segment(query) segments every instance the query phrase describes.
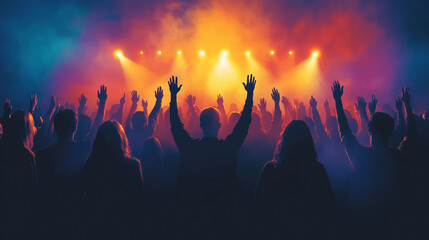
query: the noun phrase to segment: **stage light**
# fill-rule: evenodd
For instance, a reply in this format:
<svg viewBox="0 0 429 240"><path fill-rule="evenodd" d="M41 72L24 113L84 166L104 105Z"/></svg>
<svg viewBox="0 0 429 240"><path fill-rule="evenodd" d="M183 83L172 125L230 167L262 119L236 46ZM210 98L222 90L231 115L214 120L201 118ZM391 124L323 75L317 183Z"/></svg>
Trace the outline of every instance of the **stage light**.
<svg viewBox="0 0 429 240"><path fill-rule="evenodd" d="M313 51L313 54L312 52L313 57L317 57L319 54L319 52L317 51Z"/></svg>
<svg viewBox="0 0 429 240"><path fill-rule="evenodd" d="M250 51L246 51L246 55L249 56L250 56Z"/></svg>
<svg viewBox="0 0 429 240"><path fill-rule="evenodd" d="M199 53L200 56L205 56L205 52L202 50L200 50Z"/></svg>
<svg viewBox="0 0 429 240"><path fill-rule="evenodd" d="M289 55L292 55L293 53L293 51L289 51Z"/></svg>
<svg viewBox="0 0 429 240"><path fill-rule="evenodd" d="M227 50L222 50L221 54L224 56L227 56L228 54Z"/></svg>
<svg viewBox="0 0 429 240"><path fill-rule="evenodd" d="M118 58L119 56L119 58L123 56L123 55L122 51L119 50L118 49L115 53Z"/></svg>
<svg viewBox="0 0 429 240"><path fill-rule="evenodd" d="M275 52L272 50L270 52L271 55L274 55Z"/></svg>
<svg viewBox="0 0 429 240"><path fill-rule="evenodd" d="M143 55L143 51L138 52L141 54L139 55Z"/></svg>
<svg viewBox="0 0 429 240"><path fill-rule="evenodd" d="M157 52L158 55L161 55L162 53L161 49L160 51L159 49Z"/></svg>
<svg viewBox="0 0 429 240"><path fill-rule="evenodd" d="M182 53L180 50L176 53L179 55L183 54Z"/></svg>

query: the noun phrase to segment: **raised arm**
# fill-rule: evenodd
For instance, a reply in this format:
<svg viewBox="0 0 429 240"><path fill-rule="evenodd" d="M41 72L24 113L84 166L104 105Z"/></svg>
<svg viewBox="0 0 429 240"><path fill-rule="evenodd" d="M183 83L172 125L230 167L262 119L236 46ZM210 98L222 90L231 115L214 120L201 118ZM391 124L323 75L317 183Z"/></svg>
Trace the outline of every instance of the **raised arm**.
<svg viewBox="0 0 429 240"><path fill-rule="evenodd" d="M404 103L405 108L407 115L407 129L406 134L403 141L401 143L398 149L404 152L408 152L415 144L417 137L416 121L415 120L414 114L411 107L410 100L410 96L409 89L406 85L406 87L402 88L402 93L400 96L401 101Z"/></svg>
<svg viewBox="0 0 429 240"><path fill-rule="evenodd" d="M145 114L145 116L148 120L148 101L143 99L142 99L141 103L142 103L143 110Z"/></svg>
<svg viewBox="0 0 429 240"><path fill-rule="evenodd" d="M121 97L120 102L118 110L112 115L114 119L118 121L121 124L123 124L123 110L125 102L125 94L124 92L122 99Z"/></svg>
<svg viewBox="0 0 429 240"><path fill-rule="evenodd" d="M43 122L42 129L42 134L46 136L47 135L51 136L50 135L47 130L49 129L49 126L56 108L56 100L54 96L51 96L51 99L50 106L45 116L45 118Z"/></svg>
<svg viewBox="0 0 429 240"><path fill-rule="evenodd" d="M224 102L223 97L219 94L217 97L217 109L220 111L221 115L221 125L222 129L227 129L228 121L227 115L224 106Z"/></svg>
<svg viewBox="0 0 429 240"><path fill-rule="evenodd" d="M34 94L30 95L30 97L29 112L32 114L34 114L34 111L37 105L38 101L37 94Z"/></svg>
<svg viewBox="0 0 429 240"><path fill-rule="evenodd" d="M375 96L376 95L372 95L371 101L368 104L368 108L371 116L375 113L378 100Z"/></svg>
<svg viewBox="0 0 429 240"><path fill-rule="evenodd" d="M85 113L85 107L87 100L87 99L84 94L81 94L80 98L79 96L78 99L79 104L78 111L78 115L84 115Z"/></svg>
<svg viewBox="0 0 429 240"><path fill-rule="evenodd" d="M94 123L91 129L90 135L90 139L94 139L97 131L99 127L103 122L104 120L105 110L105 106L107 98L107 87L106 87L103 85L101 85L99 91L97 91L97 94L99 101L98 109L97 114L95 118Z"/></svg>
<svg viewBox="0 0 429 240"><path fill-rule="evenodd" d="M331 113L329 103L327 99L326 99L324 103L325 118L325 122L327 123L329 118L332 116Z"/></svg>
<svg viewBox="0 0 429 240"><path fill-rule="evenodd" d="M168 82L171 95L170 108L170 115L171 131L176 144L178 146L179 150L184 147L189 143L193 140L192 139L189 134L185 129L183 124L179 116L177 105L177 94L181 89L182 85L178 86L178 81L177 77L172 76Z"/></svg>
<svg viewBox="0 0 429 240"><path fill-rule="evenodd" d="M309 102L310 108L315 126L317 135L318 139L319 137L319 142L323 141L328 139L328 136L322 123L321 118L317 109L317 102L312 95L311 98Z"/></svg>
<svg viewBox="0 0 429 240"><path fill-rule="evenodd" d="M132 130L131 121L132 117L134 114L137 108L137 103L139 102L140 96L141 95L138 95L137 91L133 90L131 93L131 97L132 103L129 113L128 113L126 122L125 127L125 132L128 133Z"/></svg>
<svg viewBox="0 0 429 240"><path fill-rule="evenodd" d="M283 96L281 101L284 107L285 111L285 123L287 124L291 121L295 119L294 113L291 105L289 99L287 97Z"/></svg>
<svg viewBox="0 0 429 240"><path fill-rule="evenodd" d="M231 147L237 151L243 142L247 135L248 131L251 121L251 116L253 104L253 95L255 87L256 81L252 74L247 76L247 83L242 83L247 93L246 101L241 115L239 120L233 130L233 131L225 140Z"/></svg>
<svg viewBox="0 0 429 240"><path fill-rule="evenodd" d="M336 105L336 109L338 121L340 132L341 138L342 138L348 135L352 135L352 133L348 124L348 122L344 111L341 96L342 98L344 86L341 86L339 82L337 81L336 80L331 88Z"/></svg>
<svg viewBox="0 0 429 240"><path fill-rule="evenodd" d="M191 95L188 95L185 101L186 101L187 105L188 105L187 118L188 122L187 124L188 128L192 123L198 122L198 117L196 111L194 107L196 101L196 97Z"/></svg>
<svg viewBox="0 0 429 240"><path fill-rule="evenodd" d="M150 114L148 120L148 128L151 134L153 134L155 130L157 122L158 115L161 107L163 95L163 89L160 87L159 86L155 92L156 101L155 105Z"/></svg>
<svg viewBox="0 0 429 240"><path fill-rule="evenodd" d="M272 90L271 96L274 102L275 106L273 120L271 128L268 132L268 134L272 140L276 140L279 135L280 135L282 128L282 113L280 107L280 95L278 89L274 88Z"/></svg>
<svg viewBox="0 0 429 240"><path fill-rule="evenodd" d="M405 127L405 122L403 108L403 104L401 99L399 95L396 101L395 100L395 104L398 114L398 118L397 120L398 124L397 128L402 129L406 128Z"/></svg>
<svg viewBox="0 0 429 240"><path fill-rule="evenodd" d="M359 96L358 98L357 96L357 103L355 103L355 107L357 110L358 111L361 124L361 133L367 133L368 131L368 124L369 120L366 109L367 104L364 98Z"/></svg>

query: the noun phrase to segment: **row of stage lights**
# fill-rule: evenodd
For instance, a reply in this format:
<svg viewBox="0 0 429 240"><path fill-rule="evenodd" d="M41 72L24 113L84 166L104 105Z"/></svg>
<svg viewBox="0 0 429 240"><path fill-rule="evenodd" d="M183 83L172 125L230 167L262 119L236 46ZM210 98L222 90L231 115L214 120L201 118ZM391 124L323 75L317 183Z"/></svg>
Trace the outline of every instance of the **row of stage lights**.
<svg viewBox="0 0 429 240"><path fill-rule="evenodd" d="M117 57L122 57L123 55L122 51L121 50L117 50L115 53ZM201 57L205 56L206 54L204 50L200 50L198 53ZM312 56L316 57L319 55L319 51L315 50L312 52ZM227 56L228 55L228 51L226 50L222 50L221 53L223 56ZM268 52L271 55L275 55L275 51L273 50L272 50ZM160 50L159 50L155 53L158 55L162 55L162 51ZM245 55L250 56L251 54L251 52L246 50ZM182 51L178 49L177 53L178 55L182 55ZM292 50L288 52L289 55L293 55L295 53ZM139 54L142 55L145 53L143 51L139 51Z"/></svg>

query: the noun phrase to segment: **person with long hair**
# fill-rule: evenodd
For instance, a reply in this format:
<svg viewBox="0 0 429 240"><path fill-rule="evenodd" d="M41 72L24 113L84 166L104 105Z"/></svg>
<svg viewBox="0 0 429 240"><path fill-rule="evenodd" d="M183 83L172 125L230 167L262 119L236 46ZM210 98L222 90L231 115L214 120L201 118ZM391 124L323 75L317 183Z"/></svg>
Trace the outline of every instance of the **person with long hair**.
<svg viewBox="0 0 429 240"><path fill-rule="evenodd" d="M9 239L13 238L22 239L33 239L35 232L37 175L36 168L35 156L32 151L33 141L36 131L32 114L24 111L16 111L7 122L4 127L4 135L0 142L0 221L0 233L1 239Z"/></svg>
<svg viewBox="0 0 429 240"><path fill-rule="evenodd" d="M136 159L131 157L127 138L123 128L117 121L106 121L99 128L94 141L92 151L88 159L84 170L83 183L85 203L85 236L89 239L132 239L137 237L137 233L142 230L137 228L142 219L142 203L144 199L143 188L143 181L140 162Z"/></svg>
<svg viewBox="0 0 429 240"><path fill-rule="evenodd" d="M268 229L267 233L277 237L279 233L295 237L302 237L302 234L310 234L305 237L316 237L312 234L320 234L323 230L323 224L326 213L333 201L333 193L331 187L325 168L318 160L313 138L309 129L305 122L300 120L295 120L287 125L278 144L277 149L272 161L268 162L264 167L260 177L256 192L256 208L260 218Z"/></svg>

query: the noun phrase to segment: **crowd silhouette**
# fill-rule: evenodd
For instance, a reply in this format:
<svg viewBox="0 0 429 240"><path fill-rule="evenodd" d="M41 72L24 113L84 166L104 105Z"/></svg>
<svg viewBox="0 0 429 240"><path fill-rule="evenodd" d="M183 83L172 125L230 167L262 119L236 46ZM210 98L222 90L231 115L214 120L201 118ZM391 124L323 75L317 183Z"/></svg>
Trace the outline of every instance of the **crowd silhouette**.
<svg viewBox="0 0 429 240"><path fill-rule="evenodd" d="M336 114L332 114L328 99L323 103L324 121L319 113L317 100L311 95L308 106L299 100L291 101L274 87L271 92L274 111L267 110L267 100L263 98L255 106L253 98L256 82L254 75L248 75L243 85L246 97L242 111L235 102L226 110L223 96L218 94L215 107L198 108L194 95L184 96L184 107L177 104L182 86L175 75L169 79L170 105L162 107L164 92L160 86L155 92L156 103L148 116L148 102L141 98L137 91L131 91L131 107L123 123L124 107L129 96L125 95L107 111L108 90L103 84L97 92L98 110L92 114L87 114L87 99L83 94L78 97L78 110L71 104L59 102L53 95L45 114L40 114L37 95L30 95L29 110L12 111L12 102L6 98L1 118L0 161L0 239L266 239L421 239L429 235L429 124L428 111L421 115L412 111L410 90L405 86L396 100L394 109L388 105L378 106L378 99L373 95L369 103L362 97L358 97L354 108L345 109L342 100L344 87L336 80L331 87ZM143 111L137 111L140 100Z"/></svg>

